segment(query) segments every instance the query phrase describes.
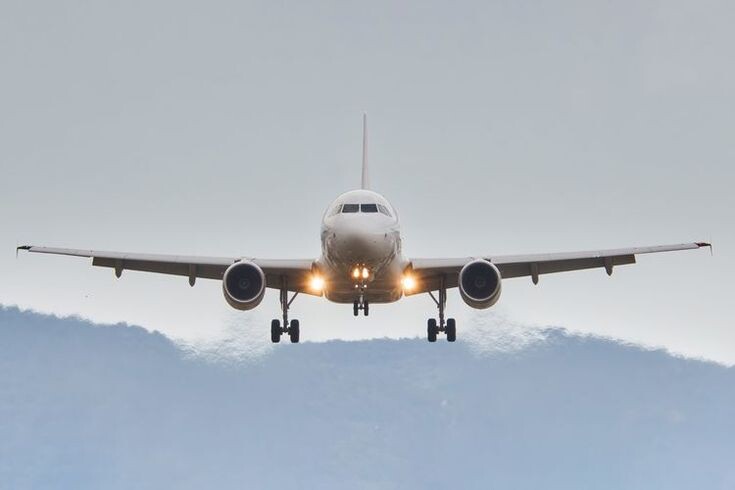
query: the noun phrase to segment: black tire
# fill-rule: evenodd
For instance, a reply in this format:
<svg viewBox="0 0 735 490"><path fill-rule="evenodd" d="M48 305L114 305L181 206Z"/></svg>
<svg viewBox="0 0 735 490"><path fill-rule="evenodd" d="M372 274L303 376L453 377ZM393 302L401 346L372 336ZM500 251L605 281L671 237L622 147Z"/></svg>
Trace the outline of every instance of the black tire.
<svg viewBox="0 0 735 490"><path fill-rule="evenodd" d="M456 322L454 318L448 318L446 325L446 337L448 342L456 342Z"/></svg>
<svg viewBox="0 0 735 490"><path fill-rule="evenodd" d="M369 305L367 301L365 301L363 305L363 308L364 316L368 316L369 312Z"/></svg>
<svg viewBox="0 0 735 490"><path fill-rule="evenodd" d="M288 332L290 339L291 343L298 343L300 336L300 329L299 320L290 320L290 326Z"/></svg>
<svg viewBox="0 0 735 490"><path fill-rule="evenodd" d="M277 319L273 319L271 323L271 339L272 343L278 343L280 342L281 334L281 330L280 321Z"/></svg>
<svg viewBox="0 0 735 490"><path fill-rule="evenodd" d="M359 309L358 302L356 301L354 301L353 306L353 313L356 318L359 314Z"/></svg>
<svg viewBox="0 0 735 490"><path fill-rule="evenodd" d="M436 342L438 330L437 323L436 319L432 318L427 321L427 337L429 342Z"/></svg>

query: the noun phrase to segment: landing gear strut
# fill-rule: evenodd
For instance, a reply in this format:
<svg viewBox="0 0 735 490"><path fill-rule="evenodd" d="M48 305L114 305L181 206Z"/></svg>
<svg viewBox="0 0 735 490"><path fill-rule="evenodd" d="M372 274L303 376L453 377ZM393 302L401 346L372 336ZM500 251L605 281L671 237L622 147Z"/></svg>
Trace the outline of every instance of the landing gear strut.
<svg viewBox="0 0 735 490"><path fill-rule="evenodd" d="M279 343L280 339L283 334L288 334L290 339L291 343L298 343L300 336L300 329L299 320L294 319L289 322L288 317L288 310L291 304L299 293L295 292L291 299L288 298L288 291L286 287L286 282L284 278L282 287L280 291L280 303L282 311L283 324L277 319L271 320L271 341L274 343Z"/></svg>
<svg viewBox="0 0 735 490"><path fill-rule="evenodd" d="M446 333L447 341L452 342L456 341L456 322L454 318L445 319L446 295L446 290L445 279L442 275L440 282L440 287L438 293L438 300L430 290L429 294L436 304L439 311L439 319L438 324L436 319L430 318L427 322L427 338L429 342L436 342L438 333L442 332Z"/></svg>

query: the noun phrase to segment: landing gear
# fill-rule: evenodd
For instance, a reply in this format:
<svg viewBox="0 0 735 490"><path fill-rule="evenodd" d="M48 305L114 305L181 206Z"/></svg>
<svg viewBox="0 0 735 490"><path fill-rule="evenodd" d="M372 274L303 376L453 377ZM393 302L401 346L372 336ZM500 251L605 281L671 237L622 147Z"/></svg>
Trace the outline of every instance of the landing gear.
<svg viewBox="0 0 735 490"><path fill-rule="evenodd" d="M279 343L281 336L286 332L289 336L291 343L298 343L300 339L300 329L299 320L291 320L289 324L283 324L290 326L286 327L281 327L281 321L275 318L271 323L271 339L272 343Z"/></svg>
<svg viewBox="0 0 735 490"><path fill-rule="evenodd" d="M280 301L283 318L283 323L277 319L273 319L271 322L271 339L272 343L279 343L280 339L283 334L288 334L290 339L291 343L298 343L300 339L300 325L298 320L294 319L289 322L288 315L288 310L291 304L298 294L298 292L294 293L290 300L288 298L288 291L286 287L286 283L284 278L282 289L280 291Z"/></svg>
<svg viewBox="0 0 735 490"><path fill-rule="evenodd" d="M427 321L427 338L429 342L436 342L438 333L441 332L446 332L447 341L452 342L456 342L456 322L454 318L445 319L446 295L445 277L442 276L438 293L438 300L430 290L429 294L436 304L439 310L439 319L438 324L436 319L432 318Z"/></svg>
<svg viewBox="0 0 735 490"><path fill-rule="evenodd" d="M300 335L300 326L298 320L294 319L295 320L291 320L290 325L288 329L288 333L290 338L291 343L298 343Z"/></svg>
<svg viewBox="0 0 735 490"><path fill-rule="evenodd" d="M364 316L369 316L369 306L368 302L365 298L365 292L368 286L368 281L370 277L369 269L363 264L358 264L353 270L351 275L354 281L355 294L357 295L353 302L353 314L355 317L359 316L359 311L363 311Z"/></svg>
<svg viewBox="0 0 735 490"><path fill-rule="evenodd" d="M353 315L358 316L361 309L365 317L369 315L369 304L361 295L359 300L354 300L353 305Z"/></svg>
<svg viewBox="0 0 735 490"><path fill-rule="evenodd" d="M438 328L436 319L432 318L427 321L427 337L429 342L436 342L439 329Z"/></svg>
<svg viewBox="0 0 735 490"><path fill-rule="evenodd" d="M445 330L448 343L449 342L456 342L456 323L454 318L449 318L446 325Z"/></svg>

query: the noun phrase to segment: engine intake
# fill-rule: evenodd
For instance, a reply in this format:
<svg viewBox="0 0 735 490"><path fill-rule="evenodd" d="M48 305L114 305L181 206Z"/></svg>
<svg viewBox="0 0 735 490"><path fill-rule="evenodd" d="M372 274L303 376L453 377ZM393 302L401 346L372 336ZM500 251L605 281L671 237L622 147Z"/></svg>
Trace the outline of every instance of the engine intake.
<svg viewBox="0 0 735 490"><path fill-rule="evenodd" d="M477 309L483 309L488 308L493 305L498 301L501 291L501 275L496 266L485 260L480 259L471 262L465 265L461 270L459 274L459 285L460 295L467 305Z"/></svg>
<svg viewBox="0 0 735 490"><path fill-rule="evenodd" d="M250 262L238 262L228 267L223 276L223 290L225 298L229 305L238 310L249 310L258 306L264 297L266 284L265 276L261 268L255 264Z"/></svg>

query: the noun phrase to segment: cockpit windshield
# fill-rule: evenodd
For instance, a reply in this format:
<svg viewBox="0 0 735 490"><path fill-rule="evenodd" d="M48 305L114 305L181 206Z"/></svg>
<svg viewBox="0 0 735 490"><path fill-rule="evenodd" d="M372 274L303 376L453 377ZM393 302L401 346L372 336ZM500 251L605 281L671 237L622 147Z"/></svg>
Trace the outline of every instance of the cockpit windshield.
<svg viewBox="0 0 735 490"><path fill-rule="evenodd" d="M387 207L381 204L369 203L365 203L363 204L345 204L336 207L336 208L333 212L334 214L343 213L380 213L392 218L391 213Z"/></svg>

